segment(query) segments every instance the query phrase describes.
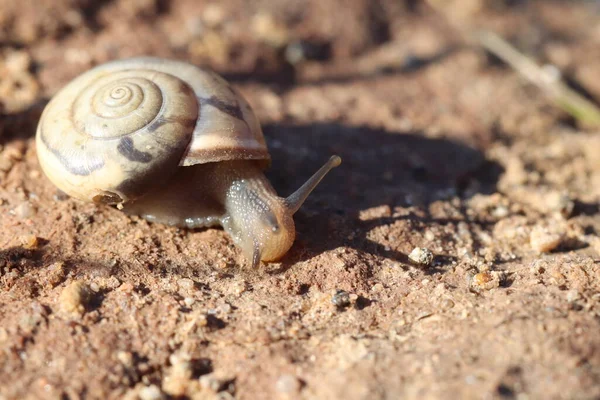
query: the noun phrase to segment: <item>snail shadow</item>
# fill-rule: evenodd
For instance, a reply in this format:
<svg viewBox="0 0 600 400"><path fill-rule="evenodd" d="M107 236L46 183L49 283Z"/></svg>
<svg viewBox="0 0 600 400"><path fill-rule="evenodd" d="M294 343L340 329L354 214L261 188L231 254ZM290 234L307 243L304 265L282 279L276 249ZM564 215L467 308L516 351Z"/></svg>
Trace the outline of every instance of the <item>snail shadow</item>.
<svg viewBox="0 0 600 400"><path fill-rule="evenodd" d="M0 249L0 268L17 269L24 275L29 271L42 268L50 268L52 264L61 263L60 270L56 274L60 281L67 280L67 273L71 273L75 274L81 271L91 270L94 271L103 271L109 276L112 271L103 261L90 259L89 257L70 254L65 255L63 250L52 245L50 240L38 238L38 243L35 247L29 248L22 246L13 246Z"/></svg>
<svg viewBox="0 0 600 400"><path fill-rule="evenodd" d="M0 145L5 145L14 140L25 140L34 137L39 119L44 108L48 101L47 99L42 99L24 110L16 112L5 112L0 107Z"/></svg>
<svg viewBox="0 0 600 400"><path fill-rule="evenodd" d="M339 154L344 162L327 176L295 216L298 234L298 241L277 272L284 271L299 260L341 247L348 247L360 252L393 260L405 265L409 264L406 244L400 239L390 240L384 245L369 238L369 231L382 226L392 225L399 221L406 221L405 227L415 225L459 223L463 218L436 218L429 214L429 205L438 200L448 200L454 197L466 199L476 194L490 194L496 191L496 183L503 170L500 165L487 159L481 151L454 140L425 137L417 132L393 132L365 127L357 127L334 123L321 123L305 125L279 124L263 126L273 160L267 175L279 194L285 196L294 191L332 154ZM441 267L454 260L452 256L437 253L435 266ZM428 268L428 273L436 272L436 268ZM419 209L418 215L410 210ZM402 212L396 213L398 206Z"/></svg>
<svg viewBox="0 0 600 400"><path fill-rule="evenodd" d="M310 197L295 217L298 239L296 244L284 259L279 271L285 270L297 262L337 248L352 248L359 252L393 260L405 265L410 264L406 253L411 250L402 238L390 239L385 244L371 239L369 233L378 227L391 226L400 221L407 221L400 229L408 235L411 225L444 224L459 223L459 219L438 219L428 214L428 206L438 200L446 200L455 196L465 199L477 193L489 194L496 191L496 183L502 170L498 164L486 159L481 151L455 140L426 137L418 132L394 132L366 127L349 126L338 123L294 124L279 123L262 126L274 162L266 174L279 194L285 197L293 192L333 154L341 155L343 164L329 174ZM4 125L4 135L0 135L0 146L11 140L25 140L35 135L35 128L45 102L41 102L19 114L0 115L0 133ZM437 266L443 266L454 259L450 255L436 254ZM411 212L415 208L420 209L418 214ZM427 272L435 272L436 268L430 268Z"/></svg>

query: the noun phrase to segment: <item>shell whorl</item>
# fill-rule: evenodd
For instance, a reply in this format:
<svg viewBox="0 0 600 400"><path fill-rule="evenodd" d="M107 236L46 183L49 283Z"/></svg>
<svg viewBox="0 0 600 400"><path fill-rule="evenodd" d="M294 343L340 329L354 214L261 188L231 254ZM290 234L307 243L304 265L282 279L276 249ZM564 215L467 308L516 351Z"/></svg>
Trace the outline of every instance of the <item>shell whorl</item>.
<svg viewBox="0 0 600 400"><path fill-rule="evenodd" d="M97 138L111 138L125 136L142 129L158 117L164 102L163 93L159 85L166 86L172 86L169 78L149 71L130 71L116 73L102 77L85 88L73 103L73 112L72 117L75 129L82 135L87 135ZM147 78L154 78L160 82L155 82Z"/></svg>
<svg viewBox="0 0 600 400"><path fill-rule="evenodd" d="M218 161L245 159L259 160L263 166L268 165L270 158L259 123L247 101L221 77L214 73L180 61L148 57L112 61L99 65L76 78L55 95L45 108L38 126L36 142L41 167L52 182L69 195L84 200L108 203L119 203L134 200L149 192L152 186L161 184L173 175L178 167Z"/></svg>
<svg viewBox="0 0 600 400"><path fill-rule="evenodd" d="M188 148L199 113L199 106L193 89L185 82L167 73L144 69L126 69L121 71L104 72L92 70L73 81L54 97L44 111L38 129L38 152L43 170L57 186L71 196L86 200L107 203L125 202L141 196L152 186L169 178L175 171Z"/></svg>

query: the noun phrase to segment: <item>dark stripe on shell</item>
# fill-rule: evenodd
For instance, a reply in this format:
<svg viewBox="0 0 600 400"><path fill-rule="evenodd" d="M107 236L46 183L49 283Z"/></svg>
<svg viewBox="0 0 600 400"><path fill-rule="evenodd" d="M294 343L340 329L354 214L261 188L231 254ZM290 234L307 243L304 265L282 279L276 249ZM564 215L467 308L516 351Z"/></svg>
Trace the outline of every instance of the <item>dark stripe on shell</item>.
<svg viewBox="0 0 600 400"><path fill-rule="evenodd" d="M128 137L123 137L119 142L117 149L121 155L122 155L127 159L134 162L146 163L150 162L153 158L151 153L140 151L135 148L134 143L132 138Z"/></svg>
<svg viewBox="0 0 600 400"><path fill-rule="evenodd" d="M237 94L233 88L228 84L226 82L225 87L229 92L232 96L237 96Z"/></svg>
<svg viewBox="0 0 600 400"><path fill-rule="evenodd" d="M194 94L194 90L186 83L183 81L179 81L178 89L179 93L186 95L192 95Z"/></svg>
<svg viewBox="0 0 600 400"><path fill-rule="evenodd" d="M201 104L209 105L216 108L222 112L227 114L235 118L245 122L242 111L240 108L238 103L234 104L228 104L224 102L215 96L212 96L208 98L198 98Z"/></svg>
<svg viewBox="0 0 600 400"><path fill-rule="evenodd" d="M164 125L170 123L176 123L180 124L185 128L191 130L195 127L196 119L189 119L167 118L162 116L155 119L147 128L150 133L154 132Z"/></svg>
<svg viewBox="0 0 600 400"><path fill-rule="evenodd" d="M43 129L41 129L40 136L42 142L47 148L71 174L79 176L86 176L104 167L105 163L102 159L91 158L84 152L85 148L83 145L80 153L72 152L67 155L63 154L59 149L53 147L47 139Z"/></svg>

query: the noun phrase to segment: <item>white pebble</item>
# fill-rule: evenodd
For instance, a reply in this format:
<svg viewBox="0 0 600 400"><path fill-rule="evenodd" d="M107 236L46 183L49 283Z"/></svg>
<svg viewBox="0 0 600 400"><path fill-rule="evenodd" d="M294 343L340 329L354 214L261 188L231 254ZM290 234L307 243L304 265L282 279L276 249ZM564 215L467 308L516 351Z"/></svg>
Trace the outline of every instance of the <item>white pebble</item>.
<svg viewBox="0 0 600 400"><path fill-rule="evenodd" d="M562 240L562 236L558 233L549 231L548 229L538 226L533 229L530 235L530 244L533 249L534 250L541 253L545 253L550 252L555 249L559 246Z"/></svg>
<svg viewBox="0 0 600 400"><path fill-rule="evenodd" d="M30 218L34 216L36 212L36 210L31 203L27 202L24 202L15 207L14 212L17 217L21 219L26 219Z"/></svg>
<svg viewBox="0 0 600 400"><path fill-rule="evenodd" d="M432 265L434 257L432 252L426 248L415 247L408 256L410 260L418 264L425 265Z"/></svg>
<svg viewBox="0 0 600 400"><path fill-rule="evenodd" d="M300 380L296 377L292 375L288 374L284 374L279 377L275 385L276 390L281 393L286 393L290 394L299 392L302 386Z"/></svg>
<svg viewBox="0 0 600 400"><path fill-rule="evenodd" d="M577 290L573 289L568 291L566 296L569 303L572 303L578 300L580 296L579 292Z"/></svg>
<svg viewBox="0 0 600 400"><path fill-rule="evenodd" d="M158 386L154 385L150 385L143 388L139 390L139 396L141 400L161 400L165 398L164 394L163 394Z"/></svg>

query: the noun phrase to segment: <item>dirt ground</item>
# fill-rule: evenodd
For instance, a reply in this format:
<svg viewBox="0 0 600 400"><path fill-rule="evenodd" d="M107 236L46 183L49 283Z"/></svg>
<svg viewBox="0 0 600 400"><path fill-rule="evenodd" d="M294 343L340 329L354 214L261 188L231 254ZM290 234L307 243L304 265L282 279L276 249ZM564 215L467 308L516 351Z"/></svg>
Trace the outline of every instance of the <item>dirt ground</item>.
<svg viewBox="0 0 600 400"><path fill-rule="evenodd" d="M462 29L491 29L540 62L557 65L569 83L593 100L600 102L600 7L593 1L524 1L456 0L442 17L421 1L378 0L224 1L174 0L0 0L0 399L426 399L600 399L600 138L598 131L581 126L506 65L465 40L448 20L460 21ZM74 76L103 61L142 54L177 58L216 69L246 96L260 118L274 161L268 175L280 195L291 193L332 154L340 154L344 163L327 177L296 216L298 240L282 262L251 270L240 251L220 228L189 231L149 223L110 207L84 203L62 196L43 174L36 157L34 134L39 116L49 98ZM407 256L418 246L435 257L420 266Z"/></svg>

